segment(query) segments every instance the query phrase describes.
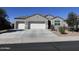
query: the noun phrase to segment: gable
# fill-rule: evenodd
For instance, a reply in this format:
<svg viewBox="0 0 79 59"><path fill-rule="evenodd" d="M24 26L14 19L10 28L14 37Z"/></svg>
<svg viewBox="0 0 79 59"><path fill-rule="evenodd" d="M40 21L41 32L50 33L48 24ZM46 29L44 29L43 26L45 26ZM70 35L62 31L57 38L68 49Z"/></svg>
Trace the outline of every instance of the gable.
<svg viewBox="0 0 79 59"><path fill-rule="evenodd" d="M26 21L48 21L48 19L40 15L34 15L32 16L27 18Z"/></svg>
<svg viewBox="0 0 79 59"><path fill-rule="evenodd" d="M55 18L52 20L56 21L54 20L65 21L63 19L59 18Z"/></svg>
<svg viewBox="0 0 79 59"><path fill-rule="evenodd" d="M65 21L64 20L63 18L56 17L58 18L55 18L51 20L51 24L54 24L56 20L57 21L60 21L61 23Z"/></svg>
<svg viewBox="0 0 79 59"><path fill-rule="evenodd" d="M64 20L63 18L56 17L58 18L54 18L51 20L51 24L54 24L56 20L57 21L60 21L61 24L62 22L63 24Z"/></svg>

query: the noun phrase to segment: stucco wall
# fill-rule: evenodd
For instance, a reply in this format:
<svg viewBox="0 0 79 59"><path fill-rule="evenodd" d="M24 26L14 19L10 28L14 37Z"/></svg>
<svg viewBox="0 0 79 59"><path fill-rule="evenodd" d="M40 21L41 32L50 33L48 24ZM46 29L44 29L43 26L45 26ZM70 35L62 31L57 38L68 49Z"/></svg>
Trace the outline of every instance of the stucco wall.
<svg viewBox="0 0 79 59"><path fill-rule="evenodd" d="M26 26L27 24L26 29L28 29L30 24L28 24L32 22L35 23L33 22L41 23L45 23L46 24L46 28L48 28L48 19L45 18L41 16L37 15L30 17L26 19Z"/></svg>
<svg viewBox="0 0 79 59"><path fill-rule="evenodd" d="M41 23L45 23L46 25L46 29L48 29L48 19L45 18L39 15L36 15L29 17L25 19L22 19L18 20L20 19L16 20L14 28L15 27L17 29L18 24L17 26L18 22L21 23L19 22L24 22L26 26L25 27L26 29L30 29L29 28L31 22L35 22L39 23L37 22Z"/></svg>
<svg viewBox="0 0 79 59"><path fill-rule="evenodd" d="M69 27L68 26L66 22L65 23L63 19L59 18L56 18L51 20L51 24L56 28L54 29L57 29L61 26ZM60 25L58 26L59 25L55 25L55 21L58 20L60 21Z"/></svg>

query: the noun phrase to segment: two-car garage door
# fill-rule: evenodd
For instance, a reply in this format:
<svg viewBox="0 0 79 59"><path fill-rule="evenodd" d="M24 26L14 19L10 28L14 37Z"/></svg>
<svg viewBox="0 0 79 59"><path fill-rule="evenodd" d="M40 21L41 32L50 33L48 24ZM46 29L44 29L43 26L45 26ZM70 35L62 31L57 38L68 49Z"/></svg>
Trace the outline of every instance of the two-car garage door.
<svg viewBox="0 0 79 59"><path fill-rule="evenodd" d="M44 23L30 23L29 26L30 24L30 29L46 29L46 24ZM18 25L18 29L25 29L25 23L19 23Z"/></svg>
<svg viewBox="0 0 79 59"><path fill-rule="evenodd" d="M30 29L46 29L46 25L43 23L31 23L30 25Z"/></svg>

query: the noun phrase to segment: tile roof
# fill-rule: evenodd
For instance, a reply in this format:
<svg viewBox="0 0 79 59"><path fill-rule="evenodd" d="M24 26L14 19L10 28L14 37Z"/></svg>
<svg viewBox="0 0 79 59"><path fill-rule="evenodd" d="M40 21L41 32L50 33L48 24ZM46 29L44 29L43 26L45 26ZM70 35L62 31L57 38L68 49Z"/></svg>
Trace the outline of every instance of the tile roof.
<svg viewBox="0 0 79 59"><path fill-rule="evenodd" d="M31 16L21 16L14 18L17 19L24 19L37 15L39 15L43 17L49 19L47 20L52 20L56 18L59 18L64 19L62 17L49 15L38 14L34 14Z"/></svg>

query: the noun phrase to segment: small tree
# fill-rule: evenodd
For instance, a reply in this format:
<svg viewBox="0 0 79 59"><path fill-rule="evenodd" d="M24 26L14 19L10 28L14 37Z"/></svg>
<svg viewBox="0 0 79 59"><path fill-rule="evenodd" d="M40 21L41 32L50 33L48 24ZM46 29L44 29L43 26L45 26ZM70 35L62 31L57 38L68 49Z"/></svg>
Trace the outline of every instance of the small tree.
<svg viewBox="0 0 79 59"><path fill-rule="evenodd" d="M9 29L11 28L10 24L11 24L9 21L8 16L5 10L1 8L0 9L0 30Z"/></svg>
<svg viewBox="0 0 79 59"><path fill-rule="evenodd" d="M62 34L66 34L65 29L64 27L59 27L59 32Z"/></svg>
<svg viewBox="0 0 79 59"><path fill-rule="evenodd" d="M66 21L67 22L69 27L73 27L73 31L74 29L74 25L77 25L76 21L77 23L77 17L76 13L72 12L71 11L68 15L68 17Z"/></svg>

